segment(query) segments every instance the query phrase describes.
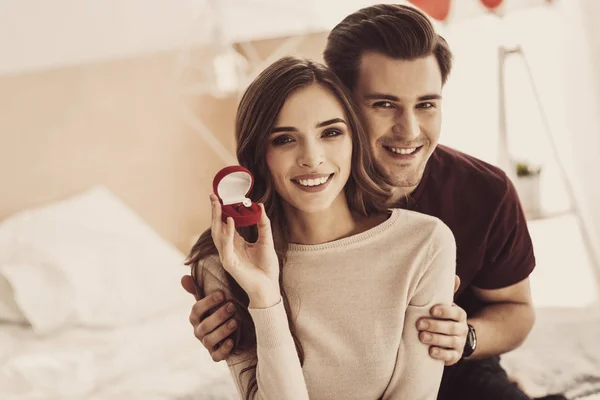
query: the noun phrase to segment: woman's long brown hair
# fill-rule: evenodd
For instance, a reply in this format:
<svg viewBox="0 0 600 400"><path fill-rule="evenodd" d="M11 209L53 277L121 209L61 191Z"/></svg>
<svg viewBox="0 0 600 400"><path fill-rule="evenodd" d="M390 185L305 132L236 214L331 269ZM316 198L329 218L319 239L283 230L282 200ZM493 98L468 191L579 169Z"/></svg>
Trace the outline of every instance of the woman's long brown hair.
<svg viewBox="0 0 600 400"><path fill-rule="evenodd" d="M344 190L350 210L357 215L367 216L385 210L389 194L390 183L372 157L368 137L351 95L335 75L326 67L313 61L291 57L284 57L265 69L250 85L243 95L238 108L235 127L238 163L254 175L254 185L249 197L255 202L263 202L271 224L275 248L279 261L281 294L287 314L290 328L301 363L305 360L302 347L296 336L288 301L282 281L289 241L289 233L280 198L276 192L265 159L266 147L278 115L287 98L298 89L317 84L332 93L342 106L351 132L352 144L351 172ZM230 275L226 274L229 288L233 296L232 300L236 306L236 317L238 328L233 335L235 353L239 353L256 348L256 338L254 326L248 310L249 299L244 291ZM197 281L201 274L202 260L210 255L218 254L209 229L202 234L191 250L186 262L190 267L199 296L203 297L202 282ZM254 242L257 237L256 227L237 229L248 242ZM252 374L245 398L250 400L258 390L255 374ZM249 373L257 369L255 364L241 372Z"/></svg>

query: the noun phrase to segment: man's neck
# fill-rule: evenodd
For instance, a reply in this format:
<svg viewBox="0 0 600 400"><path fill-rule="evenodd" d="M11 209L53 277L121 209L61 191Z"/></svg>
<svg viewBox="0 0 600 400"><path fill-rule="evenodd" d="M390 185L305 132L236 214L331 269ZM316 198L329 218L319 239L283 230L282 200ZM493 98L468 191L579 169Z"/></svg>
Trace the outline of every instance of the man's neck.
<svg viewBox="0 0 600 400"><path fill-rule="evenodd" d="M418 186L414 186L412 187L392 187L392 194L390 198L387 203L387 206L391 208L395 207L398 204L414 191Z"/></svg>

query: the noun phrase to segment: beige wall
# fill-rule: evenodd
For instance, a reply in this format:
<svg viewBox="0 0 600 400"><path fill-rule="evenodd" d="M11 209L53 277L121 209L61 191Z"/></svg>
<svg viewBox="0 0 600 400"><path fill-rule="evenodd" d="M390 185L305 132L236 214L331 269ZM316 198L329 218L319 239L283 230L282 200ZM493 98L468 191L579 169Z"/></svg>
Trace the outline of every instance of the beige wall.
<svg viewBox="0 0 600 400"><path fill-rule="evenodd" d="M0 200L0 219L20 210L69 196L97 184L104 184L162 235L186 253L192 237L209 225L207 199L215 172L226 164L210 148L200 135L186 123L179 113L182 104L189 105L230 152L234 153L233 126L237 97L217 100L211 97L189 96L185 98L175 95L178 85L194 82L195 74L189 71L180 79L174 79L174 68L180 54L175 52L25 74L0 77L0 181L3 185ZM319 58L324 41L324 35L312 35L298 47L298 54ZM256 44L260 57L267 57L280 41L272 40ZM203 57L199 49L193 57Z"/></svg>

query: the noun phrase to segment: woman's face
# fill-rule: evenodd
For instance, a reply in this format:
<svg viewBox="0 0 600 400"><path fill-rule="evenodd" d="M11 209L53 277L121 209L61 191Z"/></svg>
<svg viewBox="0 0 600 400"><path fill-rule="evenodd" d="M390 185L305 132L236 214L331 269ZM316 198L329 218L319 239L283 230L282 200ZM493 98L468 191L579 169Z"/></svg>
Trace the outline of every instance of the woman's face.
<svg viewBox="0 0 600 400"><path fill-rule="evenodd" d="M326 210L337 200L344 200L344 187L350 174L352 150L351 132L342 107L335 96L318 84L314 84L305 88L298 89L287 98L278 116L273 130L268 139L266 154L266 161L277 192L286 203L303 212L316 212Z"/></svg>

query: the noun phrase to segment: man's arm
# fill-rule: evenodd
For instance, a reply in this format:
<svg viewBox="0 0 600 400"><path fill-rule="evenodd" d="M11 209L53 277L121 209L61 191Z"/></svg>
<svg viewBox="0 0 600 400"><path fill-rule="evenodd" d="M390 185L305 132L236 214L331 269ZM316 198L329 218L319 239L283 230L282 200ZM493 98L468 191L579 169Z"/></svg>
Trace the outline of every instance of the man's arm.
<svg viewBox="0 0 600 400"><path fill-rule="evenodd" d="M535 316L530 291L529 279L527 278L518 283L504 288L488 290L473 287L474 292L477 297L488 304L479 312L467 320L465 311L457 305L448 306L437 305L432 308L430 318L421 318L417 323L421 342L430 345L430 355L436 359L443 360L446 365L453 365L461 359L467 333L467 322L475 328L477 336L477 349L468 359L481 359L503 354L518 347L525 339L533 327Z"/></svg>
<svg viewBox="0 0 600 400"><path fill-rule="evenodd" d="M514 349L525 340L533 325L535 318L531 297L528 277L535 266L535 258L526 220L513 184L506 176L506 190L499 204L487 235L485 259L474 280L467 283L473 290L473 294L488 305L467 320L466 312L455 304L451 307L436 306L431 309L431 318L420 319L417 323L422 343L431 344L430 351L432 357L443 360L450 366L461 359L468 329L467 322L474 326L477 337L477 350L468 358L484 358L501 354ZM480 289L486 287L495 289Z"/></svg>
<svg viewBox="0 0 600 400"><path fill-rule="evenodd" d="M505 353L518 347L526 338L533 326L535 317L531 296L529 276L535 266L535 257L526 219L519 201L517 192L510 179L506 178L506 192L498 207L487 237L485 259L484 264L471 283L474 295L488 305L475 314L469 316L469 323L474 326L478 339L477 348L471 358L484 358Z"/></svg>
<svg viewBox="0 0 600 400"><path fill-rule="evenodd" d="M477 336L477 349L468 359L479 359L499 355L511 351L523 343L531 330L535 321L535 315L531 295L529 277L520 282L504 288L489 290L473 287L474 292L477 297L488 304L479 312L467 320L475 329Z"/></svg>

